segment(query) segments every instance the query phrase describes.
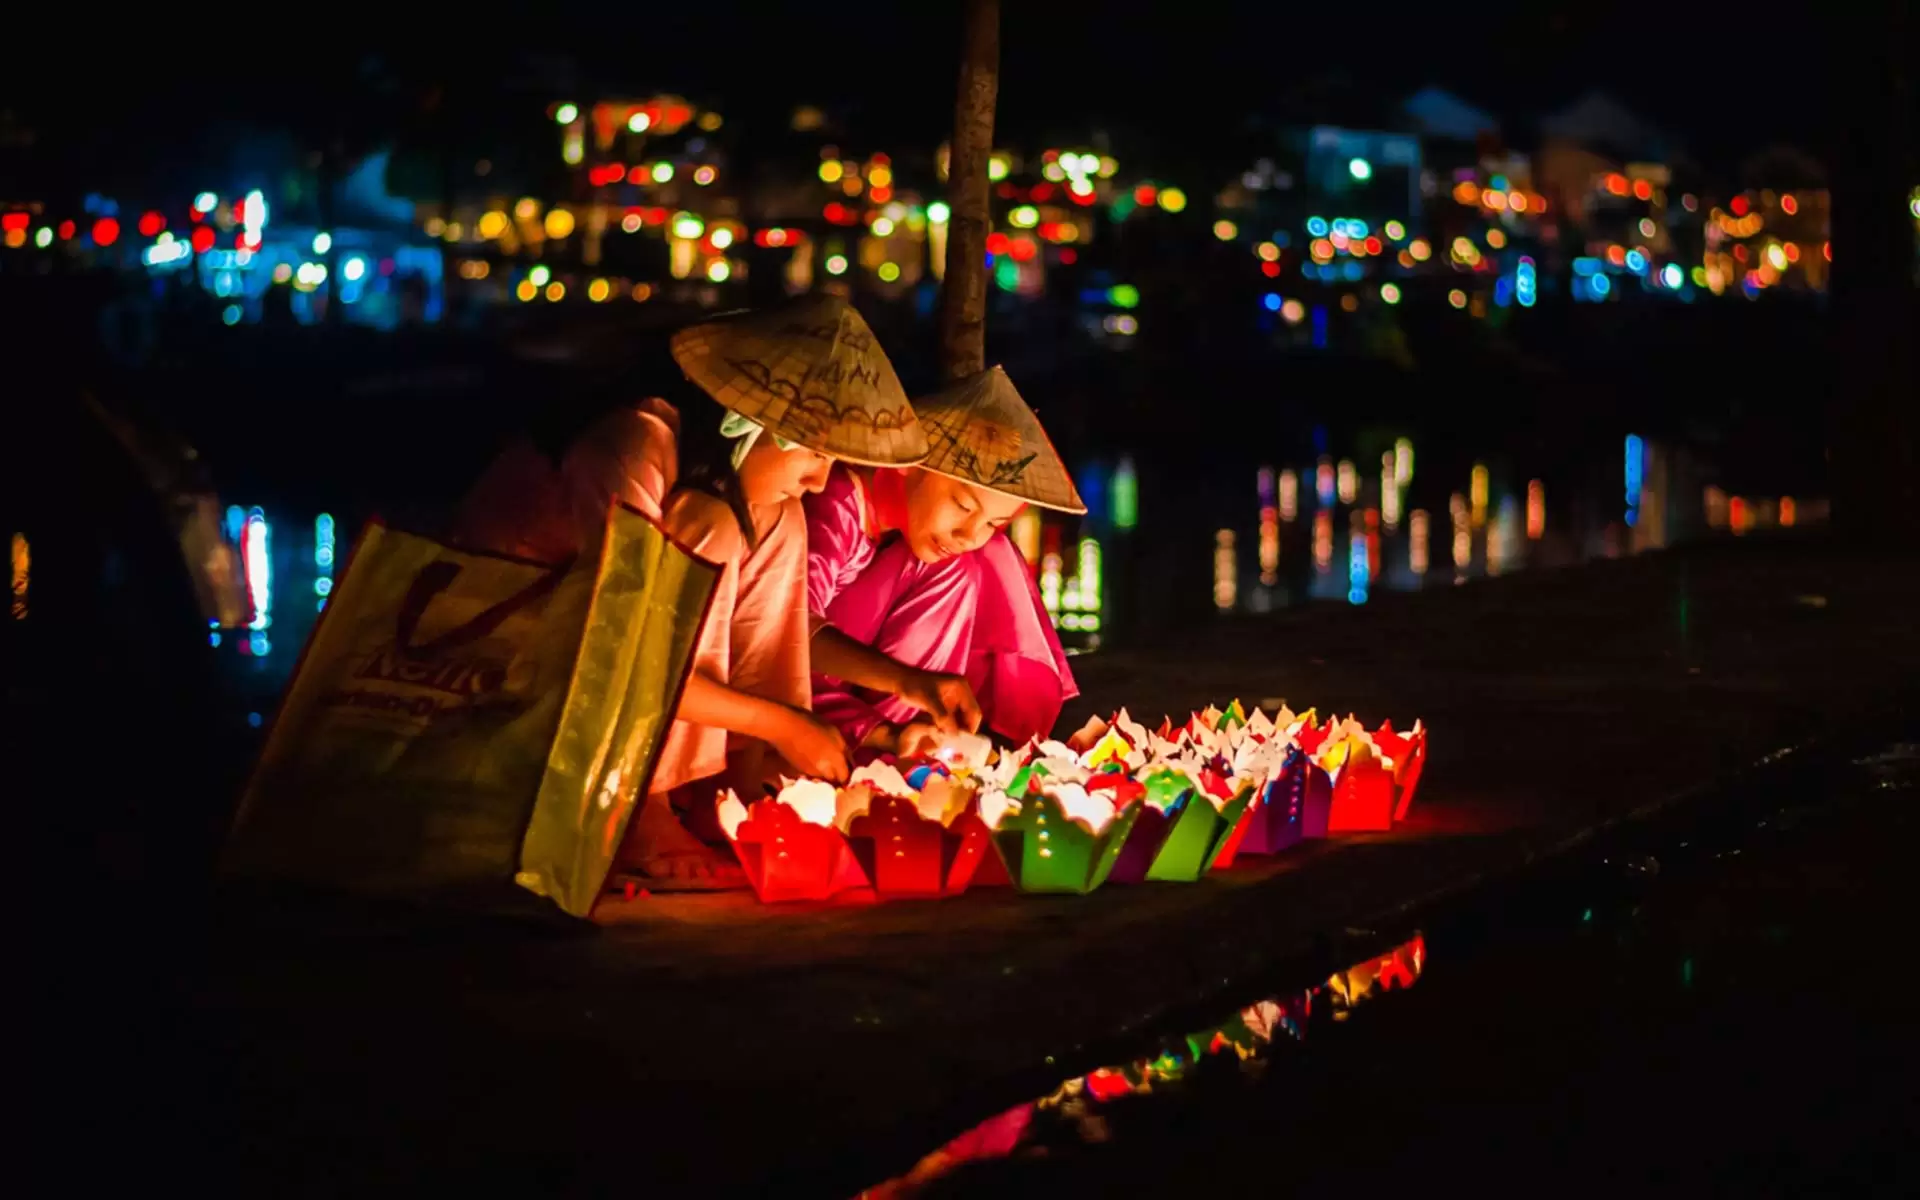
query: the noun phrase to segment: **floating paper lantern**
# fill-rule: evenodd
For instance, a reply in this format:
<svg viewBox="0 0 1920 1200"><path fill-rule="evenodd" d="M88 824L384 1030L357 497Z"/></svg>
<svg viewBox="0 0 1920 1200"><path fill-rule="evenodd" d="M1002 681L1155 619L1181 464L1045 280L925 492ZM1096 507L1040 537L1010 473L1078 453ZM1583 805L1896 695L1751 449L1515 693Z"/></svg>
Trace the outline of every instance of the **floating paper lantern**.
<svg viewBox="0 0 1920 1200"><path fill-rule="evenodd" d="M1333 796L1332 780L1297 744L1286 748L1280 769L1267 778L1246 813L1245 820L1219 866L1231 865L1235 853L1266 855L1278 853L1306 839L1327 837Z"/></svg>
<svg viewBox="0 0 1920 1200"><path fill-rule="evenodd" d="M868 811L851 820L847 838L864 873L880 897L927 897L955 895L965 890L989 851L990 833L977 816L965 811L950 824L928 819L913 801L891 796L875 796Z"/></svg>
<svg viewBox="0 0 1920 1200"><path fill-rule="evenodd" d="M1184 772L1167 766L1151 771L1144 786L1144 805L1110 877L1116 882L1160 881L1193 882L1210 868L1253 797L1251 785L1223 798L1213 794Z"/></svg>
<svg viewBox="0 0 1920 1200"><path fill-rule="evenodd" d="M841 828L834 824L843 802L831 785L811 780L787 783L778 797L745 805L730 791L724 792L718 808L719 822L760 901L768 903L799 900L824 900L849 887L862 886L867 882Z"/></svg>
<svg viewBox="0 0 1920 1200"><path fill-rule="evenodd" d="M1389 723L1384 723L1373 736L1375 741L1394 762L1394 780L1397 794L1393 818L1395 822L1404 820L1413 798L1426 758L1426 729L1417 719L1411 731L1404 735L1395 732Z"/></svg>
<svg viewBox="0 0 1920 1200"><path fill-rule="evenodd" d="M987 792L981 797L981 816L993 830L993 840L1012 883L1024 892L1088 893L1105 883L1143 806L1137 800L1118 807L1102 793L1091 793L1076 783L1053 784L1049 779L1017 800L1003 792Z"/></svg>
<svg viewBox="0 0 1920 1200"><path fill-rule="evenodd" d="M1404 739L1392 734L1396 743L1405 745L1405 775L1400 761L1389 757L1378 737L1350 718L1343 722L1330 721L1316 748L1309 748L1314 760L1333 780L1332 806L1328 830L1331 834L1387 831L1403 815L1411 798L1404 781L1409 778L1416 783L1425 754L1425 731L1416 723L1416 732ZM1380 738L1392 732L1383 725Z"/></svg>
<svg viewBox="0 0 1920 1200"><path fill-rule="evenodd" d="M994 752L991 739L982 735L962 732L940 734L927 756L944 764L952 772L975 772L985 767Z"/></svg>

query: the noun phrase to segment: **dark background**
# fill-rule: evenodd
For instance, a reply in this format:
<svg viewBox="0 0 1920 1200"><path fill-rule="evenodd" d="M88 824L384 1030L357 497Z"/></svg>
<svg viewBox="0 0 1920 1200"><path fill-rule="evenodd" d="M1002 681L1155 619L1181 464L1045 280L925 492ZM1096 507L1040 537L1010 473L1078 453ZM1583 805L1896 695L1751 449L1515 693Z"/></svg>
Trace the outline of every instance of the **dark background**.
<svg viewBox="0 0 1920 1200"><path fill-rule="evenodd" d="M1003 4L999 133L1011 143L1110 128L1122 155L1148 156L1171 177L1207 163L1245 164L1236 147L1268 123L1335 118L1355 128L1428 83L1446 88L1500 116L1521 137L1532 118L1601 89L1676 136L1688 154L1710 169L1730 172L1744 156L1783 141L1820 153L1832 139L1837 73L1828 54L1871 32L1857 23L1801 13L1772 18L1752 10L1593 3L1558 12L1548 5L1309 7L1194 0L1186 3ZM154 17L148 31L62 32L44 16L20 21L1 52L0 104L25 114L66 162L96 176L105 159L124 171L180 152L175 140L188 126L221 117L351 125L380 108L466 103L484 120L486 94L516 83L591 92L622 87L678 90L754 127L781 126L795 104L810 103L853 117L859 142L932 144L949 130L959 22L953 0L846 9L796 4L661 6L542 6L537 15L452 17L444 35L324 9L289 15L284 36L245 20Z"/></svg>

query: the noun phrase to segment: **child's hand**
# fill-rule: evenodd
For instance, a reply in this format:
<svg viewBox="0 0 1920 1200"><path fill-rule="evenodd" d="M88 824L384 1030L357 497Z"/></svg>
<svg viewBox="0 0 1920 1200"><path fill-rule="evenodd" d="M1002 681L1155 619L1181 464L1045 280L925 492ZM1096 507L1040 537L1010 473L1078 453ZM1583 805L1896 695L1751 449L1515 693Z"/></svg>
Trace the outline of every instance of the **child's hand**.
<svg viewBox="0 0 1920 1200"><path fill-rule="evenodd" d="M934 723L926 721L914 721L901 726L895 741L895 753L901 757L921 757L931 753L933 747L939 743L940 730Z"/></svg>
<svg viewBox="0 0 1920 1200"><path fill-rule="evenodd" d="M983 720L980 705L971 687L963 676L916 670L904 682L898 693L899 699L921 710L936 727L944 731L975 732Z"/></svg>
<svg viewBox="0 0 1920 1200"><path fill-rule="evenodd" d="M838 729L805 712L793 710L785 726L770 740L786 761L805 775L826 780L837 785L845 783L850 774L848 749Z"/></svg>

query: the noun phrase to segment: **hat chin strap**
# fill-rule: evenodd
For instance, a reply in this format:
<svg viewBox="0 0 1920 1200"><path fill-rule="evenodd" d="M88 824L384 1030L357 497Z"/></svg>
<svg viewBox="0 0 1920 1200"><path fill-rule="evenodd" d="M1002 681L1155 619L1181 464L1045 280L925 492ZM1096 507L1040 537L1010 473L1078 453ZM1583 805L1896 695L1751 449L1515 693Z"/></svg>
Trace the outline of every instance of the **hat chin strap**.
<svg viewBox="0 0 1920 1200"><path fill-rule="evenodd" d="M759 423L729 410L723 419L720 429L723 436L737 440L730 457L731 466L737 472L760 436L767 431ZM784 451L793 450L797 445L777 435L771 435L777 447Z"/></svg>

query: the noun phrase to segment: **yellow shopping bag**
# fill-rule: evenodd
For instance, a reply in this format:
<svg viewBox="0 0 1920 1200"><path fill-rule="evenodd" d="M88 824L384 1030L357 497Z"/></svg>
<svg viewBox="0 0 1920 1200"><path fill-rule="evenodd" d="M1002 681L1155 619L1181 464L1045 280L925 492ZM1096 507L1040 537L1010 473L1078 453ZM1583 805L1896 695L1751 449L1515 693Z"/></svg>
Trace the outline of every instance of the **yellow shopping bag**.
<svg viewBox="0 0 1920 1200"><path fill-rule="evenodd" d="M644 515L616 506L599 556L560 568L453 548L373 522L362 536L303 655L245 794L229 848L228 866L235 873L380 894L458 898L514 880L576 916L588 915L667 730L719 569L684 552Z"/></svg>

